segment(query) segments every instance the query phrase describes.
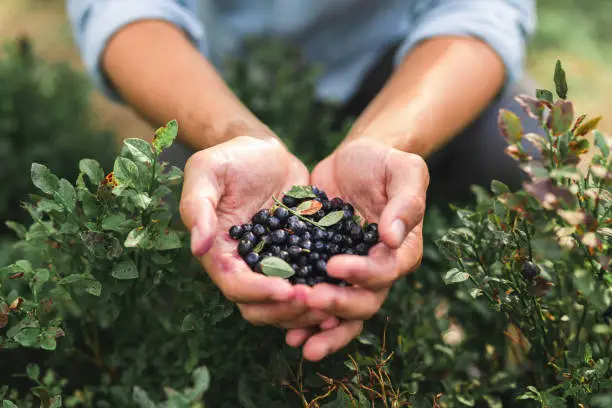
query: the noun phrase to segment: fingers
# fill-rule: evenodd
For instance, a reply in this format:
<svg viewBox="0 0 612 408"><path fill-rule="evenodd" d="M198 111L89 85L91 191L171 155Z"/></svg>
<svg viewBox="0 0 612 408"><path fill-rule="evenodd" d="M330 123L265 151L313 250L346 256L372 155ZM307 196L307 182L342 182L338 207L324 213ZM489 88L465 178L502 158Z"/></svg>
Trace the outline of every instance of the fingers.
<svg viewBox="0 0 612 408"><path fill-rule="evenodd" d="M186 165L184 182L180 204L180 213L183 223L191 232L191 251L196 256L201 256L209 251L214 241L217 224L216 207L221 195L221 189L214 171L215 165L214 156L209 151L205 150L191 156Z"/></svg>
<svg viewBox="0 0 612 408"><path fill-rule="evenodd" d="M335 328L314 334L311 332L305 332L287 333L286 340L289 345L289 341L297 343L298 340L306 341L303 347L303 355L305 359L314 362L321 360L329 355L334 353L347 345L356 337L360 334L363 329L363 322L358 320L352 321L345 321ZM307 340L303 338L308 336L306 334L311 335Z"/></svg>
<svg viewBox="0 0 612 408"><path fill-rule="evenodd" d="M371 291L363 288L355 287L339 287L327 284L320 284L313 287L307 300L308 307L348 320L367 320L377 313L389 290L375 291Z"/></svg>
<svg viewBox="0 0 612 408"><path fill-rule="evenodd" d="M285 338L285 342L291 347L297 348L303 344L311 335L315 333L316 329L314 328L303 328L301 329L295 329L289 330L286 334Z"/></svg>
<svg viewBox="0 0 612 408"><path fill-rule="evenodd" d="M421 222L424 216L426 204L425 200L427 188L429 184L429 175L427 167L423 159L417 156L392 149L386 160L387 184L386 192L389 200L380 217L379 228L381 240L391 248L396 249L400 246L410 231Z"/></svg>
<svg viewBox="0 0 612 408"><path fill-rule="evenodd" d="M289 302L283 302L252 304L237 304L244 319L257 326L275 324L286 329L292 329L314 327L324 323L330 324L338 319L322 311L316 310L309 310L303 300L294 299Z"/></svg>

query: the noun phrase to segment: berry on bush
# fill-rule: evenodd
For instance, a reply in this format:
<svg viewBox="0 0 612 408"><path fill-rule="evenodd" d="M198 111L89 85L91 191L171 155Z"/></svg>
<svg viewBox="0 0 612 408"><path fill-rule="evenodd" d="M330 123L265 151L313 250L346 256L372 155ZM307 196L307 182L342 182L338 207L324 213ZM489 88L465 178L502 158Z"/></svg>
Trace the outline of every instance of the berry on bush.
<svg viewBox="0 0 612 408"><path fill-rule="evenodd" d="M234 225L229 230L230 237L238 241L238 253L253 271L269 275L286 277L292 284L305 284L311 286L323 282L343 286L348 283L331 277L327 274L327 262L332 256L341 254L366 256L370 248L379 242L377 224L362 224L352 205L339 198L329 199L325 192L314 186L294 186L283 195L282 200L274 199L275 203L270 209L262 209L252 216L252 224Z"/></svg>

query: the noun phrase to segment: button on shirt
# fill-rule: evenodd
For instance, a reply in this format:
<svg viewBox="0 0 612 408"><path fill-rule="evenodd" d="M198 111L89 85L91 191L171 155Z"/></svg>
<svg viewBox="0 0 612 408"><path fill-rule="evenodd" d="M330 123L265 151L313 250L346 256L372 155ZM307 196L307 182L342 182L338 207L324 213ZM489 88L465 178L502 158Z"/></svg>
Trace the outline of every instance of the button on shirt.
<svg viewBox="0 0 612 408"><path fill-rule="evenodd" d="M223 61L230 57L240 58L240 45L247 36L258 35L283 38L299 48L308 60L321 64L325 69L316 86L319 98L342 102L347 100L355 90L361 78L385 48L397 42L402 43L395 56L396 66L419 41L438 36L451 35L476 37L489 44L505 63L507 83L519 79L523 72L526 42L535 27L535 0L67 0L67 7L75 38L87 69L99 89L109 97L120 103L120 98L101 73L101 55L110 38L122 27L132 22L145 19L160 19L175 24L187 33L195 45L223 73Z"/></svg>

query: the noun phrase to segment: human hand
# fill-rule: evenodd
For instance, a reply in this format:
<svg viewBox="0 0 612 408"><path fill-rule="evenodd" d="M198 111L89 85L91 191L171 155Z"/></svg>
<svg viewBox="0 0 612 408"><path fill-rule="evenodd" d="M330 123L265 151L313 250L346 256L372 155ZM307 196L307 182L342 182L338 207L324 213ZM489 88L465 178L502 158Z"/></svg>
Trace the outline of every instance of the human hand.
<svg viewBox="0 0 612 408"><path fill-rule="evenodd" d="M233 225L248 223L252 215L262 208L270 206L272 196L278 196L292 186L308 184L309 175L305 166L296 158L276 139L260 139L242 136L196 153L187 162L180 206L182 221L191 230L191 251L200 261L212 280L228 299L236 303L245 319L255 325L273 324L286 328L300 328L321 325L326 328L337 326L337 319L321 311L309 311L305 303L307 288L303 285L292 286L289 282L281 278L265 276L252 271L237 253L236 242L229 237L228 229Z"/></svg>
<svg viewBox="0 0 612 408"><path fill-rule="evenodd" d="M335 256L328 261L327 270L329 275L350 282L355 286L339 287L323 283L310 288L306 303L308 307L345 319L336 327L317 333L311 329L305 328L287 331L286 342L295 347L302 345L304 357L309 360L317 361L345 346L362 331L364 320L371 318L381 307L393 283L418 267L422 258L422 225L425 209L426 192L429 182L429 174L424 160L419 156L403 152L369 140L356 140L343 145L315 168L311 177L311 183L327 192L330 198L336 196L354 205L356 212L371 223L378 222L381 242L370 249L368 256L346 255Z"/></svg>

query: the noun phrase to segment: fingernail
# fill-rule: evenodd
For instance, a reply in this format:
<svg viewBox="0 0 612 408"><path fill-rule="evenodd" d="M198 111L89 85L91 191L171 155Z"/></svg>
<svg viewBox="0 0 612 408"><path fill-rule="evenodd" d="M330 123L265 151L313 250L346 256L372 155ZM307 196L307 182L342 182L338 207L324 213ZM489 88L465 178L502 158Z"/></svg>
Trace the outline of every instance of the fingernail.
<svg viewBox="0 0 612 408"><path fill-rule="evenodd" d="M192 228L191 233L191 250L193 255L196 256L201 256L202 254L203 240L203 236L200 230L197 225Z"/></svg>
<svg viewBox="0 0 612 408"><path fill-rule="evenodd" d="M399 219L397 219L392 222L391 227L391 231L398 243L400 243L405 239L406 235L406 227L403 221Z"/></svg>

